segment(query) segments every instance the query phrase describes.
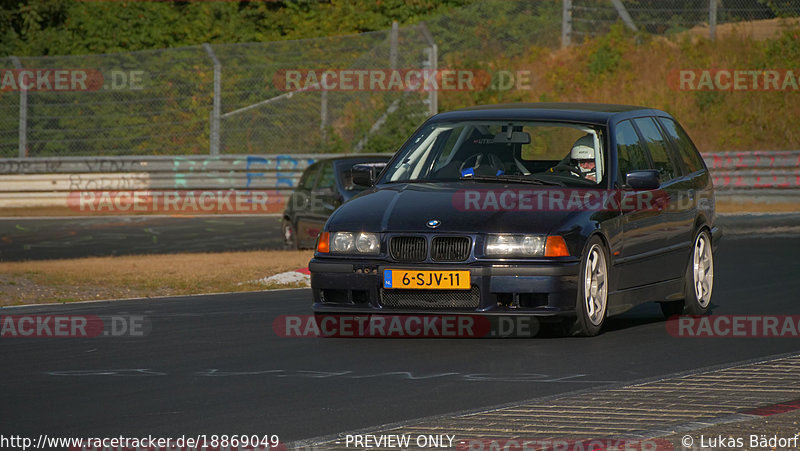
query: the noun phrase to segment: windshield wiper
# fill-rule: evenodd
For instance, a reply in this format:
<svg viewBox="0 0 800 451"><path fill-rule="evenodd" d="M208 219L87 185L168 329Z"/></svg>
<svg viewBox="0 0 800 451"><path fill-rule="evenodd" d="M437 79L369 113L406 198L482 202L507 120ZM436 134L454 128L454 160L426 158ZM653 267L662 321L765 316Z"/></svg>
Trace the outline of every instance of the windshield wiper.
<svg viewBox="0 0 800 451"><path fill-rule="evenodd" d="M513 175L508 175L486 176L471 175L469 176L462 176L461 179L466 181L470 180L484 182L507 182L522 183L543 185L566 186L566 184L560 181L543 179L532 175L526 176L521 175L517 176Z"/></svg>

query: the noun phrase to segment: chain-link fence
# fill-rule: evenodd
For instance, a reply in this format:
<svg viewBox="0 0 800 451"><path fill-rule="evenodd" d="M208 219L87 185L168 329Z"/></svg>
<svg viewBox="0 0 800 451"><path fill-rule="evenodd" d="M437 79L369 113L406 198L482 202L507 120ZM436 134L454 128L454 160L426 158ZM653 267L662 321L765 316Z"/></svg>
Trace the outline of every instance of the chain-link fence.
<svg viewBox="0 0 800 451"><path fill-rule="evenodd" d="M431 68L435 63L435 45L423 24L358 35L299 41L195 46L163 50L100 55L12 58L0 59L2 71L0 97L0 157L158 155L266 153L317 153L329 151L371 150L368 143L387 133L380 127L391 119L391 123L409 125L393 133L407 135L435 107L435 92L380 86L376 88L340 84L332 90L322 90L321 81L307 78L328 71L337 76L360 68L391 75L391 68Z"/></svg>
<svg viewBox="0 0 800 451"><path fill-rule="evenodd" d="M219 122L220 137L218 150L222 153L311 153L315 152L386 149L385 138L398 134L407 136L420 121L431 112L434 92L405 90L405 85L390 85L391 75L401 76L404 69L415 68L423 70L434 68L434 44L425 26L419 25L351 36L312 40L214 46L216 57L225 74L222 83L222 111ZM383 129L385 123L408 125L400 130Z"/></svg>
<svg viewBox="0 0 800 451"><path fill-rule="evenodd" d="M0 59L0 157L163 155L268 154L387 151L395 149L423 119L437 109L437 89L420 89L404 78L400 86L390 86L392 76L405 77L410 69L427 73L437 68L458 67L492 72L498 57L509 61L529 53L532 45L552 48L607 31L617 22L634 29L663 34L719 23L800 15L800 0L481 0L419 24L363 34L297 41L197 46L118 54ZM383 83L369 84L376 77L383 77ZM333 88L326 87L332 76Z"/></svg>
<svg viewBox="0 0 800 451"><path fill-rule="evenodd" d="M631 29L657 34L667 34L680 32L701 26L711 39L715 38L716 24L800 16L800 1L796 0L564 0L564 44L579 41L587 37L606 33L614 23L621 22Z"/></svg>
<svg viewBox="0 0 800 451"><path fill-rule="evenodd" d="M213 90L212 70L204 51L200 46L165 50L99 55L11 58L1 60L3 89L0 93L0 157L48 156L188 154L208 152L208 122Z"/></svg>

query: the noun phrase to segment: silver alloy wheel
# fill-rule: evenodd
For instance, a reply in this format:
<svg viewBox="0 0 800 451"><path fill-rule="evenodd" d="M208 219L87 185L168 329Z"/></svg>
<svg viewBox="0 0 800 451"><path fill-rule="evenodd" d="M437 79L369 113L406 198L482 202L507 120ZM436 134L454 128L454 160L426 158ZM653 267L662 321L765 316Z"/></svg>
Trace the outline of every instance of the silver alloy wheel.
<svg viewBox="0 0 800 451"><path fill-rule="evenodd" d="M593 325L598 326L603 322L606 310L607 296L607 268L605 254L601 246L595 243L589 250L585 269L584 280L584 299L586 315Z"/></svg>
<svg viewBox="0 0 800 451"><path fill-rule="evenodd" d="M698 303L702 308L707 308L710 301L713 285L713 257L710 242L707 233L703 232L698 235L694 246L693 259L693 279L695 295Z"/></svg>

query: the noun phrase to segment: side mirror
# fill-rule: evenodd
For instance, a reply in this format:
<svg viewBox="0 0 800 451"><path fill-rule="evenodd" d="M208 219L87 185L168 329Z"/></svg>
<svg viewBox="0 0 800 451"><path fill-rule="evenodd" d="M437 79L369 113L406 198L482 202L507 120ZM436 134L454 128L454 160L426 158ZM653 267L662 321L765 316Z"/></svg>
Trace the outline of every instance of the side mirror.
<svg viewBox="0 0 800 451"><path fill-rule="evenodd" d="M371 163L357 164L352 167L351 171L353 183L360 186L370 187L375 183L380 173L385 167L386 163L381 162L379 163Z"/></svg>
<svg viewBox="0 0 800 451"><path fill-rule="evenodd" d="M634 189L641 190L652 190L660 188L660 175L658 170L636 170L626 173L626 184Z"/></svg>

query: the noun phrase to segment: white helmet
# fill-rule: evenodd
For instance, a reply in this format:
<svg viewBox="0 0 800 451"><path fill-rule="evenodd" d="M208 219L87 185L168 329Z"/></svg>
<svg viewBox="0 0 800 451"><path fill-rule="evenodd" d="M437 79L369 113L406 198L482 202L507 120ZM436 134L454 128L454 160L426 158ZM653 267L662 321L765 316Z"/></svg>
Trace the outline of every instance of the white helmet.
<svg viewBox="0 0 800 451"><path fill-rule="evenodd" d="M574 160L586 160L588 159L595 160L595 153L593 135L587 134L575 141L571 151L570 158Z"/></svg>

